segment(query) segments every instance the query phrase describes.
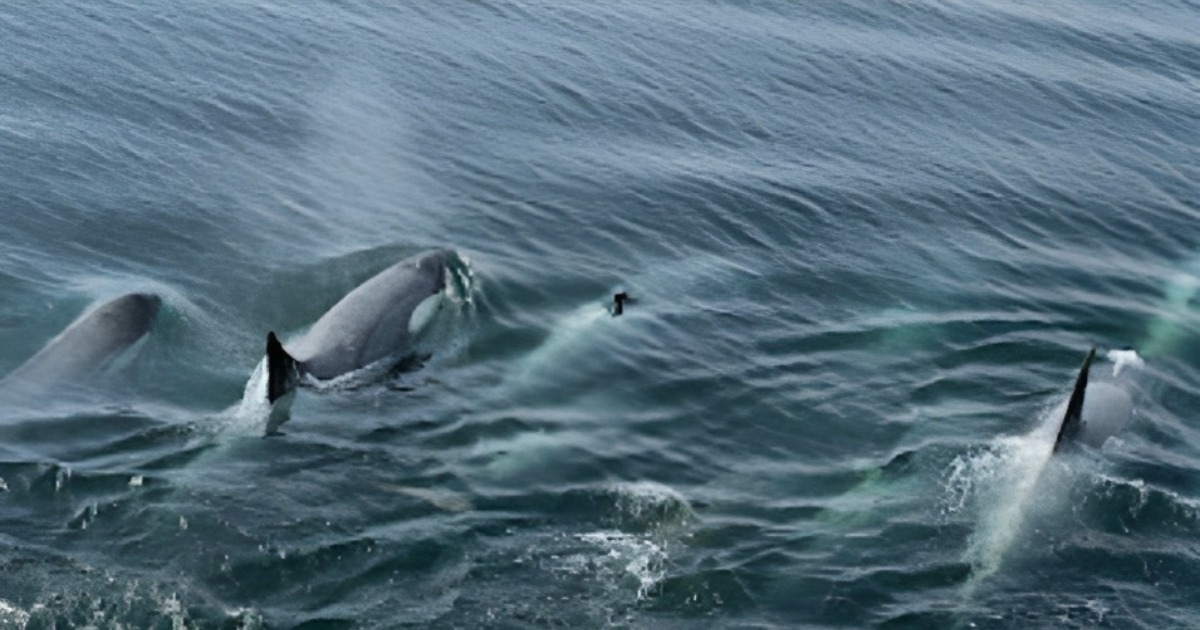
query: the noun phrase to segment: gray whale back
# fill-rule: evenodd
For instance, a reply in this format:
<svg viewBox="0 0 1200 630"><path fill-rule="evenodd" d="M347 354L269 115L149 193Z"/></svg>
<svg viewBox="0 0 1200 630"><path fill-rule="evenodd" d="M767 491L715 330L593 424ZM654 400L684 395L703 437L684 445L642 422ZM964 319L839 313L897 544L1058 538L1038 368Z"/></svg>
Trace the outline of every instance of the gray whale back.
<svg viewBox="0 0 1200 630"><path fill-rule="evenodd" d="M1108 438L1117 433L1127 425L1132 416L1133 406L1132 398L1126 390L1114 384L1105 382L1095 382L1088 385L1082 411L1082 428L1075 439L1095 448L1100 448Z"/></svg>
<svg viewBox="0 0 1200 630"><path fill-rule="evenodd" d="M6 386L17 384L24 386L45 386L82 381L102 370L149 332L157 316L161 302L158 296L146 293L130 293L106 302L82 315L53 339L41 350L1 381Z"/></svg>
<svg viewBox="0 0 1200 630"><path fill-rule="evenodd" d="M1129 384L1125 380L1089 382L1089 371L1096 352L1094 348L1087 355L1079 372L1053 448L1057 452L1063 443L1071 441L1082 443L1099 449L1107 439L1125 427L1132 417L1133 399L1127 388Z"/></svg>
<svg viewBox="0 0 1200 630"><path fill-rule="evenodd" d="M324 381L365 367L390 356L404 353L410 346L413 315L426 300L441 293L446 283L446 263L451 253L444 250L434 250L401 261L382 271L350 292L325 313L300 339L288 345L287 350L302 371Z"/></svg>

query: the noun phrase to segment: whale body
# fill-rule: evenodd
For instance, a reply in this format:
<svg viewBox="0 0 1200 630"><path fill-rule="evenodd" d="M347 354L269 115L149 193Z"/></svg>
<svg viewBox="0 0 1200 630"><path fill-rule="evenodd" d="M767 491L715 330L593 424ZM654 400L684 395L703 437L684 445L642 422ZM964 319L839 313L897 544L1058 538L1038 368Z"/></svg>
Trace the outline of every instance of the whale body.
<svg viewBox="0 0 1200 630"><path fill-rule="evenodd" d="M146 293L130 293L104 303L84 313L39 351L0 382L0 387L7 391L46 388L54 386L78 384L99 373L149 332L157 316L161 302L158 296Z"/></svg>
<svg viewBox="0 0 1200 630"><path fill-rule="evenodd" d="M1079 372L1062 422L1057 435L1054 449L1056 453L1065 443L1072 442L1082 443L1094 448L1099 448L1112 436L1124 428L1132 418L1133 404L1130 379L1120 378L1121 368L1130 363L1140 366L1141 360L1133 353L1125 353L1133 357L1118 357L1113 381L1090 382L1089 373L1096 352L1094 348L1089 351Z"/></svg>
<svg viewBox="0 0 1200 630"><path fill-rule="evenodd" d="M351 291L325 313L304 335L284 346L273 331L268 333L266 349L268 401L272 403L294 390L299 378L305 376L321 380L329 380L390 359L399 360L413 351L412 342L440 307L446 284L447 262L452 254L446 250L432 250L401 261L382 271Z"/></svg>

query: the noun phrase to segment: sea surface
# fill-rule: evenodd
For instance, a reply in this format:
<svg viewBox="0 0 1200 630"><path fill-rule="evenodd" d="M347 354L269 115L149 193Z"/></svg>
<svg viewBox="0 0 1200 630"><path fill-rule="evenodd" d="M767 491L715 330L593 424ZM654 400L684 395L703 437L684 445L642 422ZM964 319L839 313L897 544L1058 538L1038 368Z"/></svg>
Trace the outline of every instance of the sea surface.
<svg viewBox="0 0 1200 630"><path fill-rule="evenodd" d="M150 2L13 0L0 5L0 375L16 368L92 305L132 290L158 293L164 305L149 337L95 382L0 408L0 628L1200 628L1200 5L1194 0L936 0L758 1ZM436 246L455 250L452 295L429 358L351 385L300 389L288 420L273 437L242 402L270 329L293 340L348 291L396 261ZM1093 375L1112 375L1108 350L1133 347L1143 357L1131 425L1102 446L1049 453L1082 357L1098 347ZM619 318L605 310L618 290L635 297Z"/></svg>

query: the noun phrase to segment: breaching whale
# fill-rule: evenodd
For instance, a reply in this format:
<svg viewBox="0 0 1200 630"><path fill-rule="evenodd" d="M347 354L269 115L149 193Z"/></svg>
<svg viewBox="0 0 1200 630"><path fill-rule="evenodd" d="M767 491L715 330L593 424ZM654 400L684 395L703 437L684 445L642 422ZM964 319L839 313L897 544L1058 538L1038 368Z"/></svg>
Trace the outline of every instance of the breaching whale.
<svg viewBox="0 0 1200 630"><path fill-rule="evenodd" d="M302 337L284 346L273 331L268 333L266 346L267 382L266 392L268 403L274 403L293 391L302 376L324 381L387 361L398 361L414 352L413 341L440 307L446 286L447 263L453 253L440 249L426 252L401 261L382 271L351 291L325 313Z"/></svg>
<svg viewBox="0 0 1200 630"><path fill-rule="evenodd" d="M153 326L161 304L159 296L147 293L130 293L104 303L84 313L52 340L40 351L17 368L0 382L0 387L6 391L19 390L33 390L57 386L68 386L81 383L100 372L148 333Z"/></svg>
<svg viewBox="0 0 1200 630"><path fill-rule="evenodd" d="M1087 355L1079 371L1062 421L1055 440L1054 452L1058 452L1066 442L1082 443L1095 448L1100 448L1108 438L1120 431L1132 418L1133 404L1130 378L1120 378L1121 369L1129 364L1140 365L1142 360L1133 352L1109 353L1116 362L1113 381L1089 382L1090 367L1097 351L1093 347Z"/></svg>

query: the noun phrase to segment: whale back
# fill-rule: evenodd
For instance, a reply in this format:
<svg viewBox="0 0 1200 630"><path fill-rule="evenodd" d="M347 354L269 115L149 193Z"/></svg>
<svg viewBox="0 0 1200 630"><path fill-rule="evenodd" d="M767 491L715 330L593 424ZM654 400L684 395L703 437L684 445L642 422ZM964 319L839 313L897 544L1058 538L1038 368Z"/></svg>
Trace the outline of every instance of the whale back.
<svg viewBox="0 0 1200 630"><path fill-rule="evenodd" d="M1142 363L1137 354L1129 351L1110 352L1108 356L1116 362L1113 381L1103 381L1089 382L1089 370L1096 353L1094 347L1087 355L1079 372L1053 449L1057 452L1064 443L1074 441L1099 449L1107 439L1124 428L1132 418L1133 398L1129 388L1134 387L1129 378L1118 378L1124 367L1139 367Z"/></svg>
<svg viewBox="0 0 1200 630"><path fill-rule="evenodd" d="M145 293L130 293L106 302L82 315L53 339L41 350L11 373L3 382L42 386L82 381L107 367L112 361L150 332L162 302L158 296Z"/></svg>
<svg viewBox="0 0 1200 630"><path fill-rule="evenodd" d="M1133 404L1131 395L1124 389L1111 383L1103 382L1095 382L1088 385L1082 411L1082 425L1076 439L1095 448L1100 448L1108 438L1123 429L1132 417Z"/></svg>
<svg viewBox="0 0 1200 630"><path fill-rule="evenodd" d="M414 313L430 298L436 299L445 287L445 268L448 252L436 250L401 261L382 271L350 292L324 314L301 339L289 345L288 350L303 371L319 379L328 379L360 369L393 355L403 354L411 346L410 324Z"/></svg>

